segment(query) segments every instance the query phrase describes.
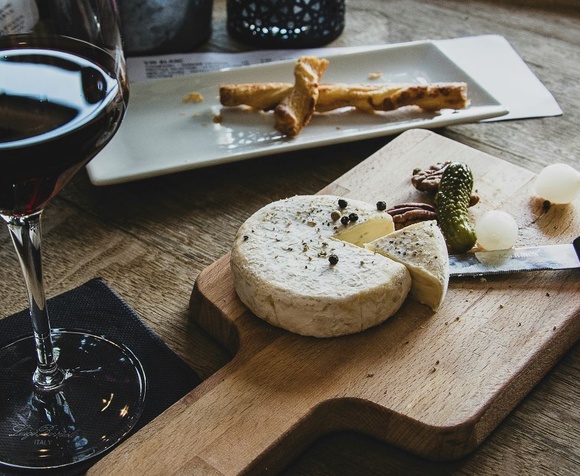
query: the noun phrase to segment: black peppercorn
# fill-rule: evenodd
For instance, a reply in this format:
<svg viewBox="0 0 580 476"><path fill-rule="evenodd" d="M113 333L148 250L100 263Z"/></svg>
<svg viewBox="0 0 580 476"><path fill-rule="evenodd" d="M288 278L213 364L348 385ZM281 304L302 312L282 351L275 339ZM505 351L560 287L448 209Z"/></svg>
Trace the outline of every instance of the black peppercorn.
<svg viewBox="0 0 580 476"><path fill-rule="evenodd" d="M348 204L346 200L342 199L340 199L339 198L338 203L339 208L343 209L347 207Z"/></svg>
<svg viewBox="0 0 580 476"><path fill-rule="evenodd" d="M358 220L358 215L355 213L350 213L348 217L349 221L354 222Z"/></svg>
<svg viewBox="0 0 580 476"><path fill-rule="evenodd" d="M340 220L343 225L347 225L349 222L349 217L345 215L341 217L341 220Z"/></svg>
<svg viewBox="0 0 580 476"><path fill-rule="evenodd" d="M385 201L378 201L376 204L377 210L382 211L386 210L387 206Z"/></svg>
<svg viewBox="0 0 580 476"><path fill-rule="evenodd" d="M335 265L338 263L339 259L337 255L335 254L331 254L328 258L329 262L331 265Z"/></svg>

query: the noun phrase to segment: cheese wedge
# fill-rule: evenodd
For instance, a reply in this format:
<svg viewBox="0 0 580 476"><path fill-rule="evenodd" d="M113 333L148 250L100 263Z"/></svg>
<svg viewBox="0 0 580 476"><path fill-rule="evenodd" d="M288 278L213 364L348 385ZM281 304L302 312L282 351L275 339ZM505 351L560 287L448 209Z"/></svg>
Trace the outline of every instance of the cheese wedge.
<svg viewBox="0 0 580 476"><path fill-rule="evenodd" d="M339 208L339 197L330 195L308 195L293 197L271 203L256 212L240 228L232 245L231 266L236 291L241 300L255 315L273 325L298 334L317 337L329 337L355 333L381 323L397 311L404 301L411 286L410 274L405 266L362 247L363 243L374 240L394 230L392 218L388 213L364 202L348 199L347 207ZM350 221L343 223L340 218L351 216Z"/></svg>
<svg viewBox="0 0 580 476"><path fill-rule="evenodd" d="M412 284L410 292L410 296L416 300L436 310L441 306L447 291L449 278L449 260L447 248L444 238L436 222L432 220L413 224L366 244L367 249L374 251L401 263L407 267L412 277Z"/></svg>

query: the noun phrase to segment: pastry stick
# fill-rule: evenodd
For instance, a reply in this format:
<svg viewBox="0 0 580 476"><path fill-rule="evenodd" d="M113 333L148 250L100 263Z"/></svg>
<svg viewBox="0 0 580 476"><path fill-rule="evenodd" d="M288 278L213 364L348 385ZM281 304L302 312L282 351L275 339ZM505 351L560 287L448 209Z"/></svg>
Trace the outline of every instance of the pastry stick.
<svg viewBox="0 0 580 476"><path fill-rule="evenodd" d="M318 87L321 78L328 64L327 60L311 56L302 56L295 64L294 72L295 80L294 85L287 96L275 107L274 114L276 122L275 126L277 130L286 135L292 137L298 135L303 128L309 123L313 114L319 96Z"/></svg>
<svg viewBox="0 0 580 476"><path fill-rule="evenodd" d="M333 84L321 85L319 91L320 95L316 110L321 113L344 107L354 107L360 110L369 111L390 111L405 106L417 106L427 111L435 111L443 109L464 109L468 104L466 83L455 82L456 83L404 84L390 84L374 85L362 84L358 85L344 84Z"/></svg>
<svg viewBox="0 0 580 476"><path fill-rule="evenodd" d="M289 95L293 87L292 83L273 82L269 83L259 83L239 84L219 85L219 92L220 102L223 106L232 107L244 105L249 106L257 110L265 110L263 111L273 110L285 97Z"/></svg>
<svg viewBox="0 0 580 476"><path fill-rule="evenodd" d="M344 107L353 107L366 111L390 111L405 106L417 106L427 111L435 111L443 109L462 109L469 105L466 82L449 82L447 83L431 83L422 85L414 84L356 84L322 83L318 89L319 94L317 103L315 108L316 112L325 112ZM260 110L272 110L287 95L292 88L291 83L251 83L247 84L220 85L220 101L223 106L236 106L245 105Z"/></svg>

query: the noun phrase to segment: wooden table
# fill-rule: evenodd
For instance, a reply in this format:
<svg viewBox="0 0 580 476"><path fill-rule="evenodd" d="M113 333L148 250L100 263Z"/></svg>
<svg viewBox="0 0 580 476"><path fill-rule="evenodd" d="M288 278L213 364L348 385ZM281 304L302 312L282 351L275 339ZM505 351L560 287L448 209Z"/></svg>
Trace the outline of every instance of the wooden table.
<svg viewBox="0 0 580 476"><path fill-rule="evenodd" d="M392 138L384 138L263 158L110 187L92 187L85 173L80 173L44 212L44 257L47 293L50 297L101 275L177 354L205 379L226 363L231 357L189 319L188 304L195 278L201 270L228 252L236 229L251 212L273 200L295 194L315 193L389 142ZM579 0L460 1L447 0L415 1L348 0L346 30L331 46L352 46L404 42L422 39L441 39L484 34L503 34L552 93L565 113L560 117L462 125L438 130L440 134L535 172L555 160L580 168L580 4ZM292 475L331 474L578 474L580 470L580 347L578 343L473 454L455 463L431 463L365 436L352 433L336 433L320 439L294 461L284 474ZM26 302L19 267L5 228L0 229L0 289L2 318L23 308ZM215 0L212 38L200 50L230 52L250 49L228 38L225 26L225 0Z"/></svg>

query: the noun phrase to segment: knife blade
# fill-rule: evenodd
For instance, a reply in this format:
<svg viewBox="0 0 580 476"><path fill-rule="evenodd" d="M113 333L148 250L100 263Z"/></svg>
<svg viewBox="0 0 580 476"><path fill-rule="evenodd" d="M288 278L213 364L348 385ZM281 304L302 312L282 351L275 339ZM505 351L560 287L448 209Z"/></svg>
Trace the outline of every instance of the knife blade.
<svg viewBox="0 0 580 476"><path fill-rule="evenodd" d="M454 255L449 255L450 277L478 276L529 271L554 270L562 270L580 268L580 237L576 237L572 244L564 244L514 248L506 250L474 252Z"/></svg>

